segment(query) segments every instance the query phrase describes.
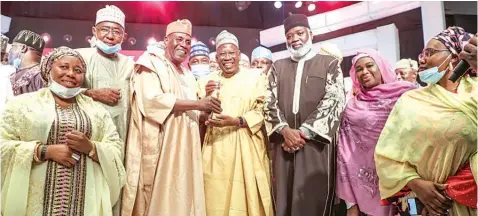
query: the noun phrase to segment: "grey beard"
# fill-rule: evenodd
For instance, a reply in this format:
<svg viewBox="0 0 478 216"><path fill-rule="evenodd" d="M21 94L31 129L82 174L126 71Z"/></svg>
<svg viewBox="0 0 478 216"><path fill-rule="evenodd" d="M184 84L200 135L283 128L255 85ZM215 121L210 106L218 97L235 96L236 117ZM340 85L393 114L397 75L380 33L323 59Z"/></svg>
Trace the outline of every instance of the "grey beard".
<svg viewBox="0 0 478 216"><path fill-rule="evenodd" d="M292 48L292 46L287 45L287 48L291 54L294 58L300 58L306 55L312 48L312 41L309 37L309 40L300 48L296 50L297 49Z"/></svg>

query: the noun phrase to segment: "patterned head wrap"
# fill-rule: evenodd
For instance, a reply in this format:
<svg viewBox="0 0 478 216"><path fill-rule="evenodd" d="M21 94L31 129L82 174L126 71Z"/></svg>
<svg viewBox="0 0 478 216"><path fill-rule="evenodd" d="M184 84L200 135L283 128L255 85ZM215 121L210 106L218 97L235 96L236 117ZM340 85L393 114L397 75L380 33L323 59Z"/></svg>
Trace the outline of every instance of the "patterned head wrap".
<svg viewBox="0 0 478 216"><path fill-rule="evenodd" d="M443 43L452 54L456 57L462 51L464 47L473 36L472 34L466 32L463 28L455 26L453 26L443 31L433 38ZM474 71L471 68L465 73L473 76L476 76L476 72Z"/></svg>
<svg viewBox="0 0 478 216"><path fill-rule="evenodd" d="M463 28L455 26L453 26L439 33L437 36L433 37L433 39L435 39L443 43L451 53L455 56L456 56L461 52L463 48L473 36L472 34L466 32Z"/></svg>
<svg viewBox="0 0 478 216"><path fill-rule="evenodd" d="M50 80L50 75L52 68L54 62L61 58L65 56L71 56L79 58L83 67L86 72L86 63L82 57L77 51L72 49L68 47L63 46L61 47L55 48L54 50L46 55L42 58L40 70L41 70L41 76L44 82L44 86L49 86Z"/></svg>

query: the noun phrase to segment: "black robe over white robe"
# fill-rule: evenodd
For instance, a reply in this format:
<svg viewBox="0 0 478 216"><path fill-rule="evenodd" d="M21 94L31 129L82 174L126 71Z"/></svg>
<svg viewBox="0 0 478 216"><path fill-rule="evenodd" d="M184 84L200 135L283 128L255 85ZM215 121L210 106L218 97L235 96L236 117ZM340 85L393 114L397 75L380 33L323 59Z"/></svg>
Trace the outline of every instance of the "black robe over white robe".
<svg viewBox="0 0 478 216"><path fill-rule="evenodd" d="M274 193L275 197L276 216L305 216L332 215L335 195L336 134L345 105L345 96L343 78L338 59L327 55L316 54L311 52L300 60L294 60L289 58L276 61L273 65L273 69L270 73L266 96L267 104L265 108L265 119L271 145L274 150L273 157L273 175L275 179ZM312 139L308 140L305 146L294 153L289 153L283 150L281 146L285 139L278 132L284 125L294 129L302 128L312 135ZM296 84L296 76L301 82Z"/></svg>

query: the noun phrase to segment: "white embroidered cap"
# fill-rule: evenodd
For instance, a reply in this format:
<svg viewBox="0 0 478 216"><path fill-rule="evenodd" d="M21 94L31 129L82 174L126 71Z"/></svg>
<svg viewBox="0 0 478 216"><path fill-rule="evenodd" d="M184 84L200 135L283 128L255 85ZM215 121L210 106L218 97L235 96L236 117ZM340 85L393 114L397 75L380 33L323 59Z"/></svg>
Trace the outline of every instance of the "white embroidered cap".
<svg viewBox="0 0 478 216"><path fill-rule="evenodd" d="M125 16L123 12L117 7L113 5L106 5L106 7L101 9L97 12L95 25L105 21L114 22L120 25L124 28L125 28Z"/></svg>
<svg viewBox="0 0 478 216"><path fill-rule="evenodd" d="M233 34L225 30L224 29L221 33L220 32L216 38L216 49L218 49L221 45L226 44L233 44L239 47L239 43L237 37Z"/></svg>

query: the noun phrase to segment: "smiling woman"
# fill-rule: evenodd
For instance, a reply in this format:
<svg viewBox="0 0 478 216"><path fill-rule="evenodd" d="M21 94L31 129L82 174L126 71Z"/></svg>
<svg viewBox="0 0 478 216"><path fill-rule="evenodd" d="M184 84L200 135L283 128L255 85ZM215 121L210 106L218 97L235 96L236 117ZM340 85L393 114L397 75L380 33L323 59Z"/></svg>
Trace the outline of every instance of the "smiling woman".
<svg viewBox="0 0 478 216"><path fill-rule="evenodd" d="M33 93L23 94L8 101L0 122L0 137L2 160L2 170L8 170L2 173L1 179L4 202L1 207L3 215L41 215L57 215L67 212L72 215L112 215L111 210L118 198L123 185L125 172L122 162L123 149L121 141L109 113L98 103L80 93L79 87L83 84L86 68L85 62L78 52L67 47L61 47L56 49L44 58L41 65L42 77L48 87ZM102 207L96 204L102 202ZM97 194L92 197L88 194Z"/></svg>
<svg viewBox="0 0 478 216"><path fill-rule="evenodd" d="M336 188L338 197L342 199L346 202L348 210L347 215L357 215L361 212L371 215L390 215L392 208L389 206L380 206L380 198L378 184L378 178L375 166L374 157L374 150L387 118L399 97L407 91L415 89L415 86L411 82L398 81L396 76L390 65L378 51L370 49L360 50L352 61L353 66L350 71L351 78L353 82L353 87L357 90L357 94L348 101L341 122L339 132L339 140L337 158L337 184Z"/></svg>
<svg viewBox="0 0 478 216"><path fill-rule="evenodd" d="M362 86L367 89L372 88L383 83L382 77L380 69L376 63L371 57L365 56L361 57L357 60L356 61L354 65L357 79Z"/></svg>

